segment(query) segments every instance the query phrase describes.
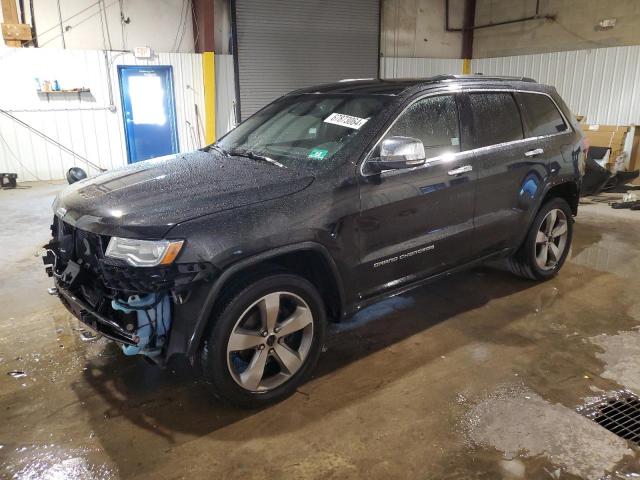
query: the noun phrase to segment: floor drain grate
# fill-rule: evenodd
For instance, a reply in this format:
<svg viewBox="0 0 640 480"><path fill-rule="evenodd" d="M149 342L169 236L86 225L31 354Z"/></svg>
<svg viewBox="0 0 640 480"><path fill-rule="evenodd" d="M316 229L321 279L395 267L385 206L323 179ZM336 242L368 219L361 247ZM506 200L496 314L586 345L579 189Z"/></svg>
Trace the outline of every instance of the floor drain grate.
<svg viewBox="0 0 640 480"><path fill-rule="evenodd" d="M596 422L608 430L625 439L640 445L640 398L633 393L627 390L621 390L593 400L582 406L577 408L577 412Z"/></svg>

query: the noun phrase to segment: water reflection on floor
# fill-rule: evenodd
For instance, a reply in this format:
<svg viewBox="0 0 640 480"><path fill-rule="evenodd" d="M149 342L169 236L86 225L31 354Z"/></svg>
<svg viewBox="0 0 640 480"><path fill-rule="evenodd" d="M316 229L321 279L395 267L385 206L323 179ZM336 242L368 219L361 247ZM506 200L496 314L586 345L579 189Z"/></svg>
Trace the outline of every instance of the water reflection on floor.
<svg viewBox="0 0 640 480"><path fill-rule="evenodd" d="M498 270L481 267L367 308L346 323L333 327L315 376L290 399L262 411L246 411L225 407L213 400L186 362L175 362L163 371L138 358L125 358L111 342L92 338L54 301L46 296L39 260L5 231L2 245L16 256L11 264L2 266L2 299L12 303L0 319L0 476L23 478L327 478L598 478L613 470L624 476L639 470L636 450L574 412L585 398L625 386L637 390L638 336L640 297L631 286L640 284L640 222L636 216L609 218L606 205L583 207L576 226L572 258L558 278L542 284L522 281ZM49 202L53 187L26 192L7 208L18 221L21 209ZM37 248L39 231L48 225L48 213L33 219L28 233ZM27 278L14 283L9 280L18 274Z"/></svg>

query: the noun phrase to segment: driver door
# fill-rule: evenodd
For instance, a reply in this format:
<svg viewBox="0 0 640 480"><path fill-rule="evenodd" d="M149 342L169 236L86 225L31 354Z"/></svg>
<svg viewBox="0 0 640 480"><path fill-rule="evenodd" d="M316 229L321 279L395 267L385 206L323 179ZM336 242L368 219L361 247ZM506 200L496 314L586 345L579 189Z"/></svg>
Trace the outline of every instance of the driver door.
<svg viewBox="0 0 640 480"><path fill-rule="evenodd" d="M394 136L412 137L423 141L427 159L424 165L412 168L384 171L378 174L367 168L366 159L360 174L360 190L361 210L358 222L360 255L359 276L359 294L365 298L423 277L438 273L470 260L472 248L475 173L473 169L473 154L460 151L460 139L457 101L455 93L424 97L410 104L398 117L373 151L371 157L379 156L379 144L386 138Z"/></svg>

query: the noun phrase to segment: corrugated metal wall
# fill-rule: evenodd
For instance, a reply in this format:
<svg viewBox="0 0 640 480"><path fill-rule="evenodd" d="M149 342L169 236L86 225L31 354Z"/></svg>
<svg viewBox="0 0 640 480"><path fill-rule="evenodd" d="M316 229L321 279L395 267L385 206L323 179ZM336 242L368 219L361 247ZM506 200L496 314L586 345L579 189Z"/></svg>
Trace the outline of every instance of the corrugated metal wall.
<svg viewBox="0 0 640 480"><path fill-rule="evenodd" d="M462 74L462 60L458 59L418 58L386 57L380 58L380 77L385 79L400 78L418 78L429 77L441 74Z"/></svg>
<svg viewBox="0 0 640 480"><path fill-rule="evenodd" d="M627 46L507 57L480 59L472 59L472 72L493 75L525 76L535 78L539 83L553 84L575 114L585 115L589 123L623 125L640 124L640 46ZM381 78L395 78L426 77L445 73L462 74L462 59L429 59L382 57L381 62Z"/></svg>
<svg viewBox="0 0 640 480"><path fill-rule="evenodd" d="M575 114L586 115L588 123L627 125L640 123L640 46L627 46L518 56L472 60L472 71L486 74L515 75L532 77L539 82L554 85Z"/></svg>
<svg viewBox="0 0 640 480"><path fill-rule="evenodd" d="M216 139L220 138L230 130L235 127L235 113L234 109L235 103L235 93L234 72L233 55L216 54L215 59L216 76L215 80L216 84Z"/></svg>
<svg viewBox="0 0 640 480"><path fill-rule="evenodd" d="M152 64L173 65L174 72L177 120L181 149L187 151L201 146L204 141L204 121L202 67L200 54L160 54L151 61L138 61L131 54L108 53L106 62L103 51L41 49L8 49L0 55L0 107L101 167L112 168L127 163L116 64ZM629 125L640 124L640 45L498 58L473 60L472 71L486 74L531 76L541 82L554 85L575 113L585 115L590 123ZM0 114L0 172L18 172L21 180L63 179L67 169L75 165L86 167L81 161ZM425 59L384 57L379 60L382 78L426 77L444 73L462 73L461 59ZM216 55L216 133L218 139L234 126L233 104L235 97L233 62L232 55ZM41 80L58 79L64 88L89 87L91 94L37 95L35 77ZM109 109L109 86L107 69L110 73L115 113ZM196 118L196 104L200 113Z"/></svg>
<svg viewBox="0 0 640 480"><path fill-rule="evenodd" d="M126 164L127 158L116 65L172 65L173 69L178 131L181 149L185 151L200 147L204 141L203 80L201 54L160 53L152 60L137 60L133 55L114 52L106 53L93 50L61 50L49 49L6 49L0 56L0 107L93 163L105 168L112 168ZM81 166L96 174L95 169L55 146L0 113L0 172L18 172L20 181L63 179L67 169L73 166ZM90 88L91 93L75 94L37 94L35 78L42 80L57 79L63 88L83 87ZM114 110L110 109L109 78L111 82Z"/></svg>

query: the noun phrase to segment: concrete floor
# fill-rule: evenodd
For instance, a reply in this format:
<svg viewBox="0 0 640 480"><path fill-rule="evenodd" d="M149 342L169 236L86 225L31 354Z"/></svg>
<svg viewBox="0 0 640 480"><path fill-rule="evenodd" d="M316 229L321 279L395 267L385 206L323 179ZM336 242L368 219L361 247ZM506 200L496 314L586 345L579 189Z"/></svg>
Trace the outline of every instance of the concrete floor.
<svg viewBox="0 0 640 480"><path fill-rule="evenodd" d="M596 479L617 471L615 478L629 478L640 469L640 454L624 441L574 412L587 398L624 387L640 392L640 212L616 211L604 204L583 205L577 220L572 256L557 279L540 284L519 280L503 272L482 267L371 307L332 332L314 378L290 399L262 411L245 411L221 406L210 398L183 362L161 371L139 358L124 358L114 345L102 339L86 341L78 324L45 290L50 284L34 251L47 240L52 196L61 186L36 183L29 189L0 192L3 220L0 238L4 260L0 266L0 473L9 478L305 478L448 478L452 479L581 478Z"/></svg>

